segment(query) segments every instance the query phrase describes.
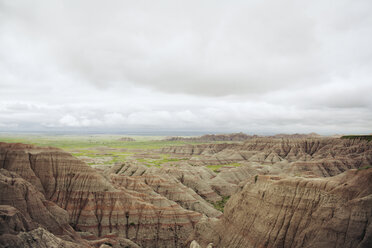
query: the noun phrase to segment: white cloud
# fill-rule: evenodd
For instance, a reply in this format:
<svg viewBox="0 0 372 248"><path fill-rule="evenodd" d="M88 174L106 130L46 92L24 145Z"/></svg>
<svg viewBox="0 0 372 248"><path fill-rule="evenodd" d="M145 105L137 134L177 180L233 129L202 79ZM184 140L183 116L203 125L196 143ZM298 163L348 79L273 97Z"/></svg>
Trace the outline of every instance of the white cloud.
<svg viewBox="0 0 372 248"><path fill-rule="evenodd" d="M370 132L372 107L372 101L369 94L372 90L372 36L370 31L372 27L372 2L363 0L319 1L237 1L160 1L153 3L142 1L62 1L0 1L0 130L31 130L63 128L67 129L134 130L147 129L221 131L272 132L293 132L316 131L325 133L344 132Z"/></svg>

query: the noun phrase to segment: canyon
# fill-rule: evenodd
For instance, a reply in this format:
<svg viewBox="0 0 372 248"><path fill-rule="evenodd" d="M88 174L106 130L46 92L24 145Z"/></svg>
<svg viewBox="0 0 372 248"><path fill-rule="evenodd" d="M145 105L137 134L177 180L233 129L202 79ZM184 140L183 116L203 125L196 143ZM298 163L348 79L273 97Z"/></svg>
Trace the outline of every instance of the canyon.
<svg viewBox="0 0 372 248"><path fill-rule="evenodd" d="M372 247L372 142L362 139L325 138L312 134L306 137L281 135L270 137L251 137L233 142L211 142L196 144L174 145L148 149L105 148L101 156L126 156L124 161L116 161L110 165L100 164L90 165L84 162L85 156L76 156L59 148L47 147L17 143L0 143L0 247L250 247Z"/></svg>

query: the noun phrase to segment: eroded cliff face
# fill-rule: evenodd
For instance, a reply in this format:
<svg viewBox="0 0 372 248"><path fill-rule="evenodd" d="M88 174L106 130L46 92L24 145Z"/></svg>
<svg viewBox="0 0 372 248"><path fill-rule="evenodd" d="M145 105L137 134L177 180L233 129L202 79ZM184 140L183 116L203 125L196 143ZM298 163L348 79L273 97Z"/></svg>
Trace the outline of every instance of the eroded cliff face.
<svg viewBox="0 0 372 248"><path fill-rule="evenodd" d="M224 169L220 173L216 173L206 167L200 166L192 166L186 163L175 166L148 167L132 163L118 164L114 166L109 170L105 172L107 176L111 175L110 179L116 186L118 181L125 181L125 187L143 193L144 188L152 190L147 190L147 194L151 194L155 193L175 202L185 208L202 213L210 217L219 217L222 213L214 209L210 203L221 201L222 197L234 194L238 188L239 184L255 175L269 172L260 166L244 166Z"/></svg>
<svg viewBox="0 0 372 248"><path fill-rule="evenodd" d="M350 170L335 177L319 179L291 178L283 178L275 176L260 176L245 185L240 192L232 196L226 205L224 214L221 220L212 219L200 221L197 226L194 238L204 247L212 241L216 247L358 247L372 247L372 169L364 169L362 170Z"/></svg>
<svg viewBox="0 0 372 248"><path fill-rule="evenodd" d="M34 186L17 175L17 174L4 169L0 169L0 247L57 247L58 245L68 247L84 247L88 246L88 242L82 240L69 224L68 212L61 208L54 203L45 199L44 195L37 190Z"/></svg>
<svg viewBox="0 0 372 248"><path fill-rule="evenodd" d="M225 164L233 162L254 162L267 165L272 165L274 169L277 167L285 174L306 174L310 176L321 177L333 176L341 173L347 170L372 165L372 143L365 140L353 140L332 138L290 139L281 139L257 138L248 140L242 144L214 144L192 145L164 148L159 152L177 154L191 158L189 162L195 165L220 164Z"/></svg>
<svg viewBox="0 0 372 248"><path fill-rule="evenodd" d="M124 188L116 188L101 175L91 168L69 154L57 149L39 148L27 145L0 143L0 167L16 173L36 189L34 193L43 197L50 202L54 202L68 213L68 221L75 230L89 232L99 237L115 233L131 240L145 247L181 247L193 229L194 225L201 217L200 213L189 211L176 204L155 205L138 196L138 193ZM40 206L36 205L33 211L37 214ZM6 201L5 193L1 193ZM27 209L28 213L33 210Z"/></svg>
<svg viewBox="0 0 372 248"><path fill-rule="evenodd" d="M172 141L191 141L204 142L223 141L243 141L257 137L259 137L255 135L253 136L242 133L234 133L230 134L209 134L198 137L170 137L165 140Z"/></svg>
<svg viewBox="0 0 372 248"><path fill-rule="evenodd" d="M242 144L216 144L167 148L162 151L178 153L191 157L191 160L183 160L174 165L166 165L149 167L131 162L116 165L100 173L69 154L54 148L40 148L28 145L0 143L0 214L5 221L0 222L0 246L34 246L39 243L41 247L55 246L76 247L99 246L107 242L115 247L175 247L184 247L195 240L204 248L211 243L218 247L371 247L372 219L372 169L353 169L372 165L372 145L366 141L333 139L289 140L252 139ZM221 167L218 174L202 165L213 163L223 164L239 160L240 167ZM212 205L231 195L223 214Z"/></svg>

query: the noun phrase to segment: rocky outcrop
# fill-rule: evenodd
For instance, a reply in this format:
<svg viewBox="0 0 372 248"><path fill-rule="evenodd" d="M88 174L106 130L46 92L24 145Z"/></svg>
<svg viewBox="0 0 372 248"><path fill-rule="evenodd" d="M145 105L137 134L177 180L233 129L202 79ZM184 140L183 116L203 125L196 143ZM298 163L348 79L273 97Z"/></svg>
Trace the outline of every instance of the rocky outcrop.
<svg viewBox="0 0 372 248"><path fill-rule="evenodd" d="M322 136L316 133L302 134L297 133L293 134L277 134L273 136L267 137L268 138L272 138L289 139L303 139L314 138L318 138L322 137Z"/></svg>
<svg viewBox="0 0 372 248"><path fill-rule="evenodd" d="M372 142L364 140L328 138L314 139L280 139L260 138L246 141L244 144L217 144L191 145L163 148L160 152L193 157L189 161L195 165L224 164L246 161L269 165L273 165L283 167L285 173L298 174L306 173L310 176L324 177L336 175L350 169L368 166L372 163Z"/></svg>
<svg viewBox="0 0 372 248"><path fill-rule="evenodd" d="M17 234L20 232L24 232L30 230L36 229L38 227L37 223L34 223L31 219L27 218L17 209L12 206L8 205L0 205L0 234Z"/></svg>
<svg viewBox="0 0 372 248"><path fill-rule="evenodd" d="M29 231L34 229L39 226L47 230L56 235L63 236L66 240L74 241L81 243L82 241L69 224L68 212L61 208L54 203L45 199L44 195L37 190L33 185L21 178L16 174L8 171L4 169L0 169L0 205L3 205L0 209L5 219L8 219L1 224L2 228L6 228L8 230L3 230L1 233L15 234L22 231Z"/></svg>
<svg viewBox="0 0 372 248"><path fill-rule="evenodd" d="M0 167L16 173L30 184L34 185L35 191L31 194L45 196L46 202L53 202L68 212L68 221L75 230L90 232L96 236L101 237L114 233L120 236L130 239L144 247L181 247L190 234L195 224L201 217L200 213L186 210L178 206L157 206L146 201L133 191L116 188L101 175L91 168L69 154L57 149L47 148L40 148L28 145L0 143ZM39 201L33 208L35 216L40 215L39 209ZM12 184L11 179L6 179L8 184ZM55 204L47 209L54 209ZM28 213L33 211L26 208ZM5 191L0 194L5 196ZM9 198L4 197L4 201ZM41 219L46 217L41 215Z"/></svg>
<svg viewBox="0 0 372 248"><path fill-rule="evenodd" d="M372 186L372 169L361 169L372 165L372 143L365 140L322 139L252 139L240 144L215 144L166 148L161 152L176 153L192 159L172 162L165 165L148 167L138 162L116 164L107 170L99 172L69 154L54 148L42 148L29 145L0 143L0 234L0 245L6 247L12 246L39 247L53 246L68 247L80 246L107 247L126 247L186 247L192 243L204 247L211 243L217 247L328 247L334 244L339 247L367 247L371 246ZM231 196L223 213L212 207L225 202ZM224 164L213 171L205 166L209 164ZM231 162L240 163L227 165Z"/></svg>
<svg viewBox="0 0 372 248"><path fill-rule="evenodd" d="M150 175L138 176L111 175L111 179L114 185L118 187L118 189L123 190L127 189L137 192L135 194L142 199L155 205L161 207L177 208L181 206L186 209L205 214L212 217L216 217L221 215L221 213L215 209L191 189L185 186L171 177L167 176Z"/></svg>
<svg viewBox="0 0 372 248"><path fill-rule="evenodd" d="M80 238L66 222L51 215L55 210L50 212L42 205L40 205L40 214L34 215L37 209L31 209L28 214L28 209L23 209L22 204L30 208L35 207L35 202L32 198L32 195L23 197L19 195L19 191L8 190L7 193L14 193L16 194L4 195L9 198L8 202L14 201L14 205L21 207L20 210L10 205L0 205L0 247L46 247L58 247L75 248L90 247L88 243ZM18 179L15 181L11 180L14 189L18 188L22 183L22 179ZM3 190L0 190L2 198L0 203L4 202ZM36 202L40 199L38 194L35 194ZM57 234L54 234L45 229L45 227L55 232ZM29 186L32 193L32 185L28 185L25 181L27 187ZM3 181L4 177L2 177L2 187L4 186ZM0 174L4 174L4 170L1 170ZM42 215L46 213L46 217Z"/></svg>
<svg viewBox="0 0 372 248"><path fill-rule="evenodd" d="M224 141L243 141L257 137L259 137L257 135L253 135L253 136L242 133L235 133L231 134L209 134L198 137L170 137L165 140L170 141L184 141L203 142Z"/></svg>
<svg viewBox="0 0 372 248"><path fill-rule="evenodd" d="M219 220L201 220L196 227L195 239L204 247L211 242L217 247L335 247L372 247L372 169L363 169L361 170L350 170L335 177L319 179L291 178L283 178L276 176L259 176L247 183L241 191L231 197L226 206L223 218Z"/></svg>
<svg viewBox="0 0 372 248"><path fill-rule="evenodd" d="M192 166L186 165L180 166L178 167L166 166L160 168L152 167L150 168L132 163L128 163L123 165L117 165L112 168L110 174L114 185L117 185L118 179L122 182L125 181L126 187L141 193L144 193L148 196L161 196L174 202L187 209L199 212L211 217L216 217L221 215L222 213L213 208L211 204L206 201L217 201L222 198L210 187L208 183L215 175L209 170L205 168L195 168L195 170L187 170ZM121 175L119 177L115 175Z"/></svg>
<svg viewBox="0 0 372 248"><path fill-rule="evenodd" d="M221 196L229 196L236 192L238 184L257 174L264 174L268 172L265 168L256 164L250 164L246 166L227 168L223 168L220 173L216 173L209 169L203 166L192 166L186 163L182 163L175 166L148 167L131 162L122 165L118 164L114 166L105 173L108 178L110 174L114 185L118 184L116 180L125 181L126 188L130 188L143 194L145 187L147 195L154 192L173 201L187 209L199 212L211 217L217 217L222 214L214 209L209 202L216 202L222 200ZM121 177L111 176L113 175L121 175Z"/></svg>
<svg viewBox="0 0 372 248"><path fill-rule="evenodd" d="M90 246L85 246L75 243L64 240L56 236L43 228L40 227L28 232L21 232L16 235L4 234L0 236L0 247L11 247L34 248L47 248L54 247L75 248L79 248L88 247Z"/></svg>
<svg viewBox="0 0 372 248"><path fill-rule="evenodd" d="M209 134L197 137L169 137L165 139L168 141L179 141L204 142L227 141L244 141L256 138L260 138L281 139L299 139L318 138L323 137L320 135L315 133L303 134L279 134L272 136L267 136L249 135L239 132L241 133L223 134Z"/></svg>

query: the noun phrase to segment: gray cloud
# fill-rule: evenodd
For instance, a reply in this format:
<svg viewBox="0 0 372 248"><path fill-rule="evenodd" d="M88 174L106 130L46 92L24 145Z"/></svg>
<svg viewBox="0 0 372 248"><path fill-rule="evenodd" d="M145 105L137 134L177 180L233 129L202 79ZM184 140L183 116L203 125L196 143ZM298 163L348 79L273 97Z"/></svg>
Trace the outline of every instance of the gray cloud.
<svg viewBox="0 0 372 248"><path fill-rule="evenodd" d="M0 130L36 128L42 129L65 128L90 128L124 130L141 128L187 130L267 132L293 132L316 131L325 133L338 132L369 132L371 125L372 101L368 93L372 91L372 34L372 3L366 0L317 1L229 1L158 1L154 3L143 1L46 1L0 1Z"/></svg>

